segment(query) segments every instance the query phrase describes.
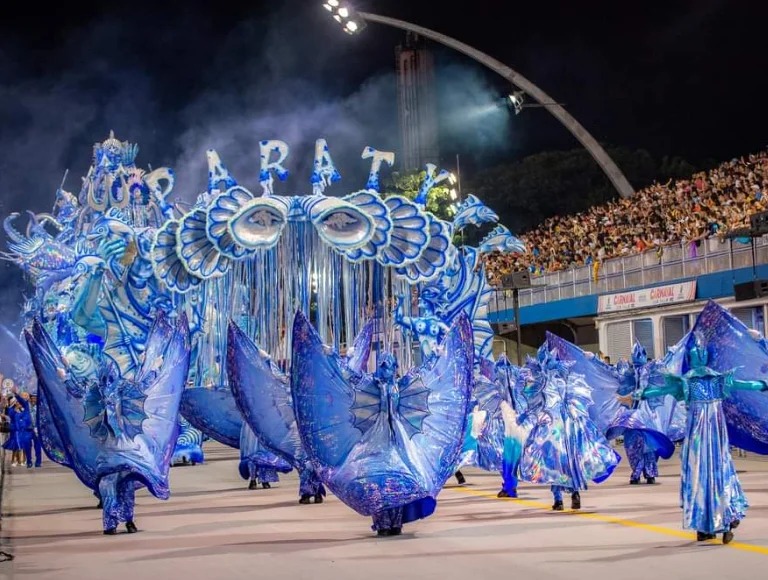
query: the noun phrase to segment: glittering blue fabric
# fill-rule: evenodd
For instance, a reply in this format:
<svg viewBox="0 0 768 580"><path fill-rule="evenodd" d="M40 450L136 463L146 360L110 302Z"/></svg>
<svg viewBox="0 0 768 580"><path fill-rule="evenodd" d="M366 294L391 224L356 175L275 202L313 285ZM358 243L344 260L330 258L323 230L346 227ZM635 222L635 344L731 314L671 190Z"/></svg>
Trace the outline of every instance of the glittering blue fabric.
<svg viewBox="0 0 768 580"><path fill-rule="evenodd" d="M588 407L589 416L603 435L610 439L623 435L628 430L638 430L643 432L649 444L660 457L669 458L674 452L674 441L681 438L680 428L684 414L684 407L676 403L673 397L667 398L661 408L655 410L647 403L636 405L631 409L621 406L616 395L625 394L647 383L647 370L643 364L620 371L562 338L548 332L546 344L549 349L555 351L559 359L568 362L571 372L582 374L589 389L591 401ZM671 435L678 438L672 440Z"/></svg>
<svg viewBox="0 0 768 580"><path fill-rule="evenodd" d="M765 377L768 354L765 339L751 335L743 324L716 303L710 302L702 311L692 329L665 359L664 385L656 379L643 393L644 399L669 394L687 403L688 411L685 440L681 452L681 502L684 526L705 533L727 532L733 522L743 518L748 507L747 500L739 482L730 452L731 444L761 452L768 450L766 429L768 402Z"/></svg>
<svg viewBox="0 0 768 580"><path fill-rule="evenodd" d="M121 523L133 521L135 504L135 481L125 477L120 473L111 473L99 479L98 496L102 503L103 526L105 530L114 529Z"/></svg>
<svg viewBox="0 0 768 580"><path fill-rule="evenodd" d="M297 425L288 379L279 372L249 338L234 323L230 323L228 331L227 356L227 369L230 386L238 407L245 421L264 448L296 469L300 476L300 495L314 495L320 492L320 484L302 444Z"/></svg>
<svg viewBox="0 0 768 580"><path fill-rule="evenodd" d="M228 387L207 388L202 387L186 388L183 393L180 411L184 418L194 427L207 436L221 443L235 448L239 447L243 421L231 391Z"/></svg>
<svg viewBox="0 0 768 580"><path fill-rule="evenodd" d="M641 431L633 430L627 430L624 435L624 445L627 457L630 464L631 471L630 480L638 480L642 476L649 478L654 478L658 476L658 459L654 448L646 442L646 438Z"/></svg>
<svg viewBox="0 0 768 580"><path fill-rule="evenodd" d="M745 325L716 303L710 301L701 312L689 335L685 336L674 352L664 359L666 369L678 374L687 372L685 365L685 345L689 344L694 335L699 336L709 353L708 367L718 372L732 372L734 379L745 380L764 379L768 373L768 343L764 337L753 337ZM764 455L768 454L768 392L731 390L722 404L730 443L738 448ZM660 383L657 376L651 383Z"/></svg>
<svg viewBox="0 0 768 580"><path fill-rule="evenodd" d="M188 326L184 315L172 326L161 313L155 321L147 341L147 354L133 381L132 388L140 388L143 398L143 411L147 417L140 424L141 431L129 437L126 429L108 429L106 437L93 433L84 419L84 394L93 384L75 380L67 370L59 351L40 323L35 321L32 332L25 334L37 375L39 389L44 396L67 457L77 477L88 487L99 492L105 507L104 518L105 526L123 513L132 515L132 489L143 485L158 498L167 499L170 494L168 478L170 463L178 431L178 411L182 392L188 371L190 351ZM123 425L118 406L114 417L115 425Z"/></svg>
<svg viewBox="0 0 768 580"><path fill-rule="evenodd" d="M249 480L256 477L263 482L278 482L277 472L287 473L292 470L292 466L285 460L268 451L260 442L253 431L247 424L243 424L240 439L240 455L239 472L242 478Z"/></svg>
<svg viewBox="0 0 768 580"><path fill-rule="evenodd" d="M372 515L373 522L372 529L373 531L388 530L395 528L401 528L403 524L403 507L398 508L388 509L376 513Z"/></svg>
<svg viewBox="0 0 768 580"><path fill-rule="evenodd" d="M582 375L570 371L545 344L539 351L539 360L529 362L535 382L526 389L528 408L521 420L531 426L531 431L523 451L520 463L520 473L523 480L535 483L562 486L584 491L590 481L598 483L608 478L620 461L620 456L615 452L589 416L589 408L591 404L590 389Z"/></svg>
<svg viewBox="0 0 768 580"><path fill-rule="evenodd" d="M307 461L304 465L297 468L300 480L299 493L302 496L307 496L326 495L326 490L312 465L310 461Z"/></svg>
<svg viewBox="0 0 768 580"><path fill-rule="evenodd" d="M747 500L739 482L730 452L730 447L722 407L722 401L717 399L717 393L709 391L704 384L705 380L699 379L691 390L687 435L681 451L681 502L683 509L683 523L684 527L707 533L715 533L727 530L731 522L743 519L748 506Z"/></svg>
<svg viewBox="0 0 768 580"><path fill-rule="evenodd" d="M434 500L447 479L452 475L462 444L472 383L473 347L471 327L465 315L459 316L441 346L442 354L434 361L412 370L397 381L395 359L385 354L375 375L345 372L338 356L327 351L317 333L301 313L297 313L293 332L292 389L302 441L317 470L318 476L341 501L362 515L371 515L403 507L403 523L430 514L434 508ZM362 389L371 396L371 384L379 387L379 408L370 421L361 422L350 410L355 406L355 393Z"/></svg>

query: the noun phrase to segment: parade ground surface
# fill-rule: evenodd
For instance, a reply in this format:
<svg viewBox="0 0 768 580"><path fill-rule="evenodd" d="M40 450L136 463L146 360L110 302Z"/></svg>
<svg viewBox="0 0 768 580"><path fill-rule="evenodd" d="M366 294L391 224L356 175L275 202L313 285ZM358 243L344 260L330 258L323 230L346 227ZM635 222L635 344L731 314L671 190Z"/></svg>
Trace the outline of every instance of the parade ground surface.
<svg viewBox="0 0 768 580"><path fill-rule="evenodd" d="M549 489L523 484L519 501L495 499L501 479L496 475L467 469L467 486L458 487L452 479L441 495L435 516L406 526L401 537L377 538L370 530L370 519L359 516L330 495L324 505L301 506L297 502L297 477L291 473L271 490L248 491L237 473L238 452L207 443L205 465L172 469L172 498L164 503L141 492L137 498L136 519L140 534L101 535L101 513L93 496L76 480L72 472L48 462L38 471L16 468L7 474L3 509L2 550L13 555L14 560L0 563L0 577L62 580L119 579L310 579L316 580L439 579L475 580L520 578L577 579L637 579L768 578L768 461L762 458L735 459L741 480L752 506L732 545L694 542L694 535L681 530L681 514L678 505L678 462L662 462L658 484L629 486L626 460L612 478L582 494L583 511L552 513Z"/></svg>

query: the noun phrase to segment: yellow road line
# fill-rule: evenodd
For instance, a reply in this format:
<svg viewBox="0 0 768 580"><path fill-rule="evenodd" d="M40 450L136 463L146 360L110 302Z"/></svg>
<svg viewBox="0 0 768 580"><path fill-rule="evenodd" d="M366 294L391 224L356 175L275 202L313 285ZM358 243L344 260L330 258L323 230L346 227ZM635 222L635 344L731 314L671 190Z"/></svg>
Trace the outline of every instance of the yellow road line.
<svg viewBox="0 0 768 580"><path fill-rule="evenodd" d="M648 531L689 540L695 540L695 534L661 526L651 525L607 515L587 513L576 510L565 510L566 512L579 517ZM473 490L460 486L448 489L481 498L503 501L510 501L522 505L539 509L551 510L551 506L545 503L517 498L498 498L495 494ZM768 555L768 547L735 542L723 546L750 552ZM709 543L722 545L722 541L710 539Z"/></svg>

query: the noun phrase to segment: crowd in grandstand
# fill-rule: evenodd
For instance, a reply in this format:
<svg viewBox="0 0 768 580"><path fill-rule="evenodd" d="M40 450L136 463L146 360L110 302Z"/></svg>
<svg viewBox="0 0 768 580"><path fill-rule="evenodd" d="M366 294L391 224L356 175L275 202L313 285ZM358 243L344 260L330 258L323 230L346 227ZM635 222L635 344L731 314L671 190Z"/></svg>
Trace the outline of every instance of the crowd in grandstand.
<svg viewBox="0 0 768 580"><path fill-rule="evenodd" d="M535 229L521 236L528 249L525 255L493 254L485 256L490 283L498 283L502 275L527 268L535 275L591 264L596 276L601 262L607 259L655 249L661 253L665 245L696 242L707 237L723 235L729 230L749 224L749 214L768 209L768 150L726 162L709 171L695 174L689 179L653 185L638 191L630 198L620 198L575 215L551 217Z"/></svg>

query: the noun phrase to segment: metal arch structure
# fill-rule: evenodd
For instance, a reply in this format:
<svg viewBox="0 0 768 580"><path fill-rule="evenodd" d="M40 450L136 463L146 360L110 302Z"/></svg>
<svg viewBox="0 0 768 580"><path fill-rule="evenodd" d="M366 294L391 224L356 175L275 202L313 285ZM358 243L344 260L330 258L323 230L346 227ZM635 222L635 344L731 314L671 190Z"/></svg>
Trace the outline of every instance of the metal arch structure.
<svg viewBox="0 0 768 580"><path fill-rule="evenodd" d="M421 26L397 19L365 12L357 12L358 16L366 21L390 26L413 32L449 47L466 55L489 68L522 90L543 106L566 127L589 152L605 173L621 196L626 198L634 194L634 189L620 169L604 149L580 123L541 89L526 78L508 66L488 55L472 47L453 38Z"/></svg>

